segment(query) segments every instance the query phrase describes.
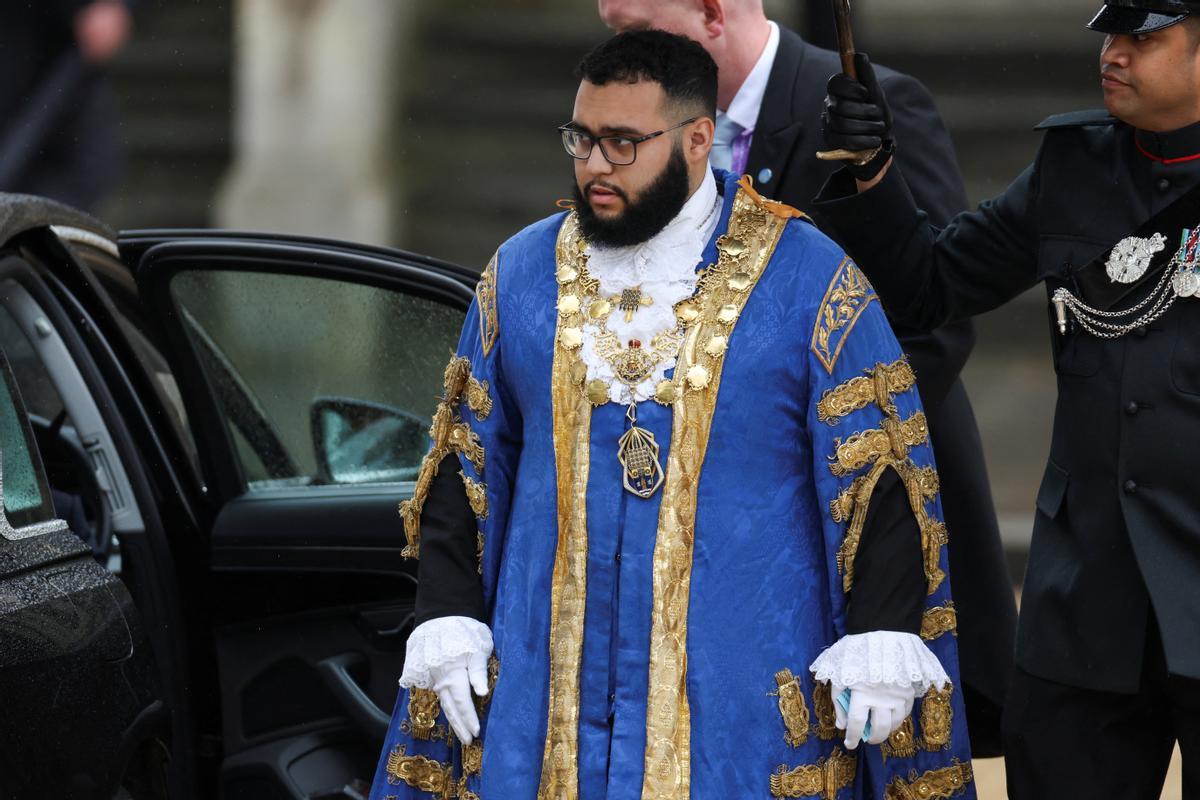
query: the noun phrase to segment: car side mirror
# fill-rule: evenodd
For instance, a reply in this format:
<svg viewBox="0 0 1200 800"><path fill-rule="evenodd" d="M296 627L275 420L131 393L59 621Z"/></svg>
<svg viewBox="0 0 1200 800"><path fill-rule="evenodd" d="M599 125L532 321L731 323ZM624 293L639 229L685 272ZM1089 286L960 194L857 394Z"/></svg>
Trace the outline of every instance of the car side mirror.
<svg viewBox="0 0 1200 800"><path fill-rule="evenodd" d="M345 397L319 397L314 399L310 409L311 428L317 464L316 484L356 484L412 481L416 479L422 459L429 447L428 427L430 421L402 409L383 404Z"/></svg>

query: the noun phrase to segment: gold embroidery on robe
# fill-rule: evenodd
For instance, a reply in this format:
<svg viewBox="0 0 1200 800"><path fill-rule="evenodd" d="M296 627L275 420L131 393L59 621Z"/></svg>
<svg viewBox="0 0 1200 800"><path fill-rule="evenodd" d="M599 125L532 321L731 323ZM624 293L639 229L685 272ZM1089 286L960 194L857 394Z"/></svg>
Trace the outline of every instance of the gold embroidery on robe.
<svg viewBox="0 0 1200 800"><path fill-rule="evenodd" d="M928 429L925 414L917 411L908 420L900 421L891 417L885 417L881 423L881 428L868 430L857 433L844 440L838 439L831 471L835 476L845 477L886 456L899 460L906 458L910 448L928 442Z"/></svg>
<svg viewBox="0 0 1200 800"><path fill-rule="evenodd" d="M947 601L945 605L929 608L924 612L920 632L921 638L927 641L933 640L948 632L957 637L956 622L956 611L953 601Z"/></svg>
<svg viewBox="0 0 1200 800"><path fill-rule="evenodd" d="M806 742L809 734L810 716L799 679L788 668L775 673L778 700L777 704L785 726L785 739L790 746L799 747Z"/></svg>
<svg viewBox="0 0 1200 800"><path fill-rule="evenodd" d="M499 335L499 329L497 303L497 288L498 250L492 257L483 271L476 287L476 298L480 316L479 325L482 351L485 358L489 355Z"/></svg>
<svg viewBox="0 0 1200 800"><path fill-rule="evenodd" d="M917 744L914 734L914 728L911 715L904 719L900 727L893 731L881 746L881 751L884 758L908 758L916 754Z"/></svg>
<svg viewBox="0 0 1200 800"><path fill-rule="evenodd" d="M877 298L868 280L850 259L846 257L831 280L817 315L810 347L830 375L832 374L843 347L867 306Z"/></svg>
<svg viewBox="0 0 1200 800"><path fill-rule="evenodd" d="M919 777L915 770L911 771L908 781L900 777L895 778L887 787L885 793L885 800L944 800L963 792L968 784L973 780L973 771L970 763L961 763L955 758L954 763L948 767L927 771Z"/></svg>
<svg viewBox="0 0 1200 800"><path fill-rule="evenodd" d="M423 458L412 497L400 503L399 512L405 529L406 543L401 555L408 558L418 558L420 541L420 517L427 497L442 460L453 451L467 458L479 474L483 473L485 454L479 436L472 431L468 423L461 421L458 411L464 393L474 379L471 375L471 366L468 359L456 356L451 358L444 372L444 396L436 408L430 430L431 448Z"/></svg>
<svg viewBox="0 0 1200 800"><path fill-rule="evenodd" d="M430 740L440 711L440 702L435 691L415 688L410 690L408 705L409 720L411 724L411 734L415 739Z"/></svg>
<svg viewBox="0 0 1200 800"><path fill-rule="evenodd" d="M557 544L551 583L549 657L549 698L547 728L537 800L575 800L578 796L578 767L579 687L582 652L588 542L586 500L590 463L590 429L592 406L579 388L578 350L565 345L563 331L583 325L582 314L559 315L556 335L551 377L553 435L557 484ZM556 246L557 273L561 294L575 294L585 266L584 249L587 245L579 234L577 217L570 213L562 223Z"/></svg>
<svg viewBox="0 0 1200 800"><path fill-rule="evenodd" d="M421 755L407 756L404 745L396 745L389 754L386 769L387 779L390 784L396 785L402 782L415 789L433 794L440 798L453 798L457 794L451 766Z"/></svg>
<svg viewBox="0 0 1200 800"><path fill-rule="evenodd" d="M699 317L687 330L675 370L676 396L673 405L672 432L653 560L653 593L647 714L647 739L643 776L642 800L686 800L691 794L691 716L687 693L687 629L698 488L726 353L716 342L726 343L749 296L767 266L788 221L741 190L735 197L727 230L717 241L718 260L699 277L697 296L704 299Z"/></svg>
<svg viewBox="0 0 1200 800"><path fill-rule="evenodd" d="M885 408L890 405L892 397L909 390L916 384L916 376L906 358L889 364L878 364L872 369L867 370L865 376L856 377L825 392L817 404L818 418L822 423L835 424L842 418L873 403Z"/></svg>
<svg viewBox="0 0 1200 800"><path fill-rule="evenodd" d="M818 797L822 800L836 800L839 791L853 783L856 775L856 759L836 747L827 759L821 758L817 764L800 766L789 770L782 764L770 779L770 790L773 798L803 798Z"/></svg>
<svg viewBox="0 0 1200 800"><path fill-rule="evenodd" d="M814 685L813 694L813 705L816 722L813 730L820 739L828 741L839 738L840 732L836 725L836 712L832 696L831 684L819 682Z"/></svg>
<svg viewBox="0 0 1200 800"><path fill-rule="evenodd" d="M464 473L460 472L468 502L476 517L483 520L488 518L488 505L486 485L475 481Z"/></svg>
<svg viewBox="0 0 1200 800"><path fill-rule="evenodd" d="M470 745L464 745L462 748L462 766L465 775L480 775L482 767L482 743L479 739L475 739Z"/></svg>
<svg viewBox="0 0 1200 800"><path fill-rule="evenodd" d="M922 699L920 719L923 745L926 750L938 750L949 746L951 735L953 712L951 702L952 686L948 683L943 691L932 686Z"/></svg>

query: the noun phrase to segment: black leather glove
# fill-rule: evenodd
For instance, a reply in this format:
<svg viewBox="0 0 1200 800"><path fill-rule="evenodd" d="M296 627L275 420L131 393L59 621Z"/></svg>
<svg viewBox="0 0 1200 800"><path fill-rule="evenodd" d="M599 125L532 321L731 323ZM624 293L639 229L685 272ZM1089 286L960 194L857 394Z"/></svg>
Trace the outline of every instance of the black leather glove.
<svg viewBox="0 0 1200 800"><path fill-rule="evenodd" d="M856 53L855 59L858 81L842 73L835 74L828 82L825 109L822 115L823 134L828 149L867 153L879 148L878 154L862 165L846 160L846 167L857 180L868 181L876 177L894 153L895 147L892 131L892 115L868 57L865 53Z"/></svg>

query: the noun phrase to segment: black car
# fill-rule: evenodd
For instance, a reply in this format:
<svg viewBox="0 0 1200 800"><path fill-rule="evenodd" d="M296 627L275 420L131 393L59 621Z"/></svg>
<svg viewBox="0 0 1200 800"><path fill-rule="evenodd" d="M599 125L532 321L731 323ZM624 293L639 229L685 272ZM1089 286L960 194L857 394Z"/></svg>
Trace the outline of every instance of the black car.
<svg viewBox="0 0 1200 800"><path fill-rule="evenodd" d="M403 534L396 504L410 495L442 384L442 372L473 294L476 272L417 255L316 239L230 232L161 230L115 234L89 216L39 198L0 194L0 451L4 514L0 521L0 798L333 798L365 796L394 700L414 610L415 568L400 557Z"/></svg>

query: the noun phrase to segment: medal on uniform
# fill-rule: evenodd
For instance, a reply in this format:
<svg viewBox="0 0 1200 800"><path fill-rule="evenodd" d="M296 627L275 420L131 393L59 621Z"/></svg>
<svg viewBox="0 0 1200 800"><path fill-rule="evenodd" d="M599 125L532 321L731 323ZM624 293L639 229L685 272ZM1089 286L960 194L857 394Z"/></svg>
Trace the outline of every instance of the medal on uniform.
<svg viewBox="0 0 1200 800"><path fill-rule="evenodd" d="M1166 244L1166 237L1156 232L1151 238L1128 237L1120 241L1114 246L1106 263L1106 271L1111 280L1118 283L1132 283L1140 279L1147 271L1155 254L1162 251Z"/></svg>
<svg viewBox="0 0 1200 800"><path fill-rule="evenodd" d="M1194 297L1200 294L1200 265L1197 258L1197 247L1200 242L1200 227L1192 229L1184 229L1181 236L1180 248L1173 261L1179 267L1172 278L1172 285L1177 297Z"/></svg>

